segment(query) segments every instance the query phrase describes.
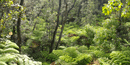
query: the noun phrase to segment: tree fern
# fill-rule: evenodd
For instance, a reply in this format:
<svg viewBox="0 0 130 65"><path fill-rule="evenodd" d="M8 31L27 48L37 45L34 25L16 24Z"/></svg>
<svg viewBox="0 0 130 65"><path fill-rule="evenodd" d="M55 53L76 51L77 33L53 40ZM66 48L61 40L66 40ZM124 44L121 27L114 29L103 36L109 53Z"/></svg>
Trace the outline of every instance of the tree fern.
<svg viewBox="0 0 130 65"><path fill-rule="evenodd" d="M0 41L0 65L42 65L42 63L40 62L35 61L27 56L28 55L24 55L18 54L19 52L17 49L19 48L16 44L8 40L2 40L4 41Z"/></svg>

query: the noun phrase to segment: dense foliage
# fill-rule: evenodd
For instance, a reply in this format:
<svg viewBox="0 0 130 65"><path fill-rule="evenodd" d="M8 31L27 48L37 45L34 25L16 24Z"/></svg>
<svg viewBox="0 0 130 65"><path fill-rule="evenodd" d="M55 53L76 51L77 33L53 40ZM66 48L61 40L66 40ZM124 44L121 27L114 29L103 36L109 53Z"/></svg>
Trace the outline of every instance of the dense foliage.
<svg viewBox="0 0 130 65"><path fill-rule="evenodd" d="M130 65L130 31L130 0L0 0L0 55L0 65L55 65L53 64L60 65L94 65Z"/></svg>
<svg viewBox="0 0 130 65"><path fill-rule="evenodd" d="M30 58L26 55L19 54L19 51L16 49L20 48L14 43L8 40L1 39L2 41L0 43L0 65L42 65L42 63L40 62L34 61L34 60Z"/></svg>

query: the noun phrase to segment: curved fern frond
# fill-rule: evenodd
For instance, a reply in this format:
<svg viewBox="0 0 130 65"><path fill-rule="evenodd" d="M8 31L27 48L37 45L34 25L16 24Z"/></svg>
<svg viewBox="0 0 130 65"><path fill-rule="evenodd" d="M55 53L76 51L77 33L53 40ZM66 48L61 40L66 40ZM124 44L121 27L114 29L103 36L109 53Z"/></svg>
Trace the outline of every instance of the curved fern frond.
<svg viewBox="0 0 130 65"><path fill-rule="evenodd" d="M42 65L42 63L40 62L35 61L30 58L26 55L17 54L20 52L17 50L19 48L16 44L8 40L4 40L6 41L0 41L0 65Z"/></svg>

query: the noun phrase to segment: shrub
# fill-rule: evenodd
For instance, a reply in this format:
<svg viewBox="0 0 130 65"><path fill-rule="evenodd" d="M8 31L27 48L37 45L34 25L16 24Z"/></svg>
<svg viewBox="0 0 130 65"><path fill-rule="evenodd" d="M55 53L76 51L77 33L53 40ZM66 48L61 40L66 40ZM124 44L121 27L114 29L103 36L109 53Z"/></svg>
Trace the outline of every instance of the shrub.
<svg viewBox="0 0 130 65"><path fill-rule="evenodd" d="M84 46L80 46L77 50L82 53L83 53L87 52L85 51L89 49L87 47L83 45Z"/></svg>
<svg viewBox="0 0 130 65"><path fill-rule="evenodd" d="M127 56L122 53L123 52L117 51L113 51L110 55L111 60L111 64L126 65L129 65L130 64L129 60L130 62L130 57L125 57Z"/></svg>
<svg viewBox="0 0 130 65"><path fill-rule="evenodd" d="M107 57L100 58L98 59L101 65L130 65L130 61L129 63L130 59L130 56L127 54L130 53L130 51L120 52L122 51L114 51L112 52L111 52L109 57L111 58L105 58Z"/></svg>
<svg viewBox="0 0 130 65"><path fill-rule="evenodd" d="M85 54L79 54L76 59L75 62L79 65L85 65L91 62L92 60L92 59L91 55Z"/></svg>
<svg viewBox="0 0 130 65"><path fill-rule="evenodd" d="M76 64L81 65L85 65L91 62L92 60L92 59L91 55L87 54L79 53L84 51L81 50L85 50L89 49L85 46L80 46L79 48L75 47L71 47L65 48L62 50L53 50L53 53L58 56L58 60L56 61L57 65L59 63L62 65L75 65Z"/></svg>

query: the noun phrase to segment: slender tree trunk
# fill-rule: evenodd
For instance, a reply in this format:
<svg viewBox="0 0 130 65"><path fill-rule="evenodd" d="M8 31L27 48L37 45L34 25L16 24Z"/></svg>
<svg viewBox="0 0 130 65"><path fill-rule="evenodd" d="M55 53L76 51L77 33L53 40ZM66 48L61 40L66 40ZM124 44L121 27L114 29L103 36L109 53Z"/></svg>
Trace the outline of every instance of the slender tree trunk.
<svg viewBox="0 0 130 65"><path fill-rule="evenodd" d="M11 35L11 39L14 43L15 41L15 19L13 22L14 26L13 24L13 31L12 29L13 35Z"/></svg>
<svg viewBox="0 0 130 65"><path fill-rule="evenodd" d="M58 49L59 44L61 40L63 31L64 29L65 22L67 21L67 15L68 13L67 8L67 4L66 0L64 0L64 1L66 5L65 15L65 19L62 24L61 32L60 33L59 40L58 41L55 49Z"/></svg>
<svg viewBox="0 0 130 65"><path fill-rule="evenodd" d="M82 0L79 5L78 12L77 18L78 16L78 19L80 15L80 11L82 7L82 5L81 5L84 0Z"/></svg>
<svg viewBox="0 0 130 65"><path fill-rule="evenodd" d="M76 2L76 0L74 0L74 3L68 11L67 15L67 17L69 13L73 8Z"/></svg>
<svg viewBox="0 0 130 65"><path fill-rule="evenodd" d="M0 19L1 20L3 16L4 12L2 9L2 13ZM1 37L2 29L1 31L0 29L0 39ZM1 24L2 24L2 23L1 22Z"/></svg>
<svg viewBox="0 0 130 65"><path fill-rule="evenodd" d="M57 31L59 24L59 18L61 5L61 0L59 0L59 6L57 18L57 24L54 32L53 37L51 44L49 53L50 53L54 50L53 49L54 44Z"/></svg>
<svg viewBox="0 0 130 65"><path fill-rule="evenodd" d="M20 12L19 15L17 23L17 31L18 41L19 51L21 54L21 43L22 45L21 38L21 31L20 27L21 23L22 12ZM23 4L24 0L21 0L20 5L23 6ZM19 10L21 10L21 7L19 7Z"/></svg>
<svg viewBox="0 0 130 65"><path fill-rule="evenodd" d="M37 21L35 23L32 31L34 31L36 27Z"/></svg>
<svg viewBox="0 0 130 65"><path fill-rule="evenodd" d="M79 19L80 15L81 11L80 11L82 7L82 5L81 4L86 1L89 1L87 0L82 0L79 5L78 11L77 15L78 14L77 16Z"/></svg>
<svg viewBox="0 0 130 65"><path fill-rule="evenodd" d="M52 9L51 13L53 13L54 7L54 0L52 0Z"/></svg>
<svg viewBox="0 0 130 65"><path fill-rule="evenodd" d="M80 11L82 7L82 5L81 4L86 1L88 0L82 0L79 5L78 12L77 14L79 15L77 15L79 22L76 23L79 25L81 20L81 15L80 17L81 11Z"/></svg>

